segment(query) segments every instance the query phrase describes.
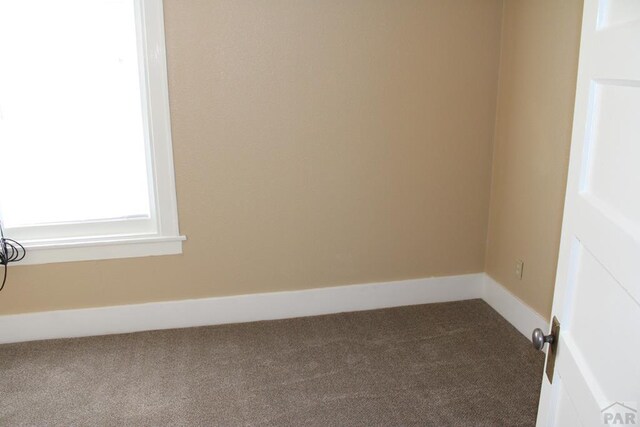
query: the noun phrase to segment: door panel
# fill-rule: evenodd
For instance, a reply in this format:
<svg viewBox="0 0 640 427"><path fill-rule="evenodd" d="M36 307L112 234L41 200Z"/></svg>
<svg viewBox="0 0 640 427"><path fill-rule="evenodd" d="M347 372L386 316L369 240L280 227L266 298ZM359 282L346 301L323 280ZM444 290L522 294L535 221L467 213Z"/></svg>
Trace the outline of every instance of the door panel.
<svg viewBox="0 0 640 427"><path fill-rule="evenodd" d="M586 149L589 162L585 170L585 179L583 192L599 200L608 210L615 211L623 216L628 220L636 223L640 223L640 197L633 191L640 188L640 155L640 145L637 138L640 133L640 117L636 116L640 108L640 82L605 82L599 81L592 84L592 104L591 109L593 116L590 120L590 130L586 137Z"/></svg>
<svg viewBox="0 0 640 427"><path fill-rule="evenodd" d="M640 3L636 0L602 0L599 4L597 29L601 30L606 29L619 25L627 24L640 19Z"/></svg>
<svg viewBox="0 0 640 427"><path fill-rule="evenodd" d="M589 251L580 246L580 250L575 287L571 299L574 303L573 308L568 313L569 322L575 326L571 330L571 337L585 368L589 369L597 379L597 386L604 397L610 396L606 400L632 400L640 382L640 365L636 363L637 354L635 354L636 344L640 339L640 307L631 299L626 291ZM606 314L607 322L601 321L600 314Z"/></svg>

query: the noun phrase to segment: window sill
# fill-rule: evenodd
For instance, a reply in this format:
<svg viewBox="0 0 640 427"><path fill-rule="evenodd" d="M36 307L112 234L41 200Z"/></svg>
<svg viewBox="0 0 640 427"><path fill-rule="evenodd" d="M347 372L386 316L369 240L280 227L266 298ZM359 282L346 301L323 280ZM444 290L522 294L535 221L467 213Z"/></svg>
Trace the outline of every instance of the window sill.
<svg viewBox="0 0 640 427"><path fill-rule="evenodd" d="M14 266L81 261L154 256L178 254L182 254L182 242L186 240L186 236L109 236L99 238L37 241L21 242L27 251L26 257L21 261L10 265Z"/></svg>

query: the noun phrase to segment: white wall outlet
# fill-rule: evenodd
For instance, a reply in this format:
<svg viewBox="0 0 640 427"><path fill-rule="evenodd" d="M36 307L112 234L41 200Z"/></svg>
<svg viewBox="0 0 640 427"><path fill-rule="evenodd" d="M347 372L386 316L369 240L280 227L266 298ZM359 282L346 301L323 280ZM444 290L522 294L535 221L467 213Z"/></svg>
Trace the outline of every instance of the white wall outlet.
<svg viewBox="0 0 640 427"><path fill-rule="evenodd" d="M516 262L515 273L516 277L520 280L522 280L524 264L525 263L521 260L517 260Z"/></svg>

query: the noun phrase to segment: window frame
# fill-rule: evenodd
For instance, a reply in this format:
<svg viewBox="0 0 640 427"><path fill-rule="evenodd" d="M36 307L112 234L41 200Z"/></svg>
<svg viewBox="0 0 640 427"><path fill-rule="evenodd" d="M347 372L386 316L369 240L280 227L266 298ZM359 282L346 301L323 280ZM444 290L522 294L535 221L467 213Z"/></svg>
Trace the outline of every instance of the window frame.
<svg viewBox="0 0 640 427"><path fill-rule="evenodd" d="M165 255L182 253L182 242L187 238L179 234L179 228L172 145L163 10L162 0L134 0L141 86L147 157L147 167L150 196L150 218L113 219L49 225L37 225L25 227L5 228L6 237L17 239L27 250L27 256L18 265ZM59 237L62 230L65 237Z"/></svg>

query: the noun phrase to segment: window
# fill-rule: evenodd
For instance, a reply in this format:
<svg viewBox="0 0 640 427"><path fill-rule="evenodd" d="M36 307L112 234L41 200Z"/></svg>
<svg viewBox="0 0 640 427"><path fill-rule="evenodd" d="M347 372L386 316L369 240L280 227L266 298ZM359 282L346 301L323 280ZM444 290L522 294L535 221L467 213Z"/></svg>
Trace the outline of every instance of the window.
<svg viewBox="0 0 640 427"><path fill-rule="evenodd" d="M181 253L183 237L179 235L173 170L161 0L0 0L0 166L3 179L0 188L0 218L8 236L23 243L28 251L27 262L36 263Z"/></svg>

